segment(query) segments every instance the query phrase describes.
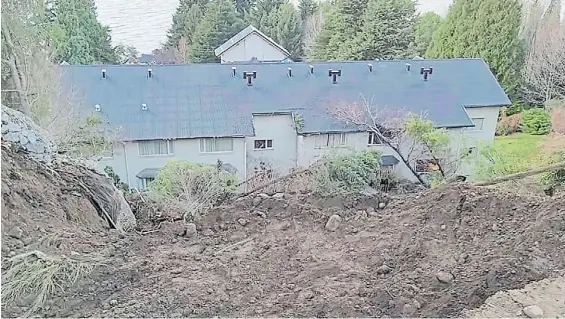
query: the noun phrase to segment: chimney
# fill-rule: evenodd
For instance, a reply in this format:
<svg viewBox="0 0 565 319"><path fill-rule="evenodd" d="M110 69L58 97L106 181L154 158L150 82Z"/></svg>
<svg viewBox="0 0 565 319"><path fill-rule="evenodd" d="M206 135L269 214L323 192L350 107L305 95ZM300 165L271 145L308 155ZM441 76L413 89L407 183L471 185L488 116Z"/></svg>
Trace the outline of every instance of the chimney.
<svg viewBox="0 0 565 319"><path fill-rule="evenodd" d="M310 74L313 74L314 72L314 66L313 65L309 65L309 70Z"/></svg>
<svg viewBox="0 0 565 319"><path fill-rule="evenodd" d="M369 71L370 72L374 71L373 70L373 64L367 64Z"/></svg>
<svg viewBox="0 0 565 319"><path fill-rule="evenodd" d="M232 76L235 77L236 77L236 68L234 65L232 68Z"/></svg>
<svg viewBox="0 0 565 319"><path fill-rule="evenodd" d="M243 79L247 79L247 84L248 86L252 86L252 79L256 79L257 75L257 72L255 71L251 72L243 72Z"/></svg>
<svg viewBox="0 0 565 319"><path fill-rule="evenodd" d="M141 105L141 109L144 111L148 109L147 106L148 105L144 103L142 104Z"/></svg>
<svg viewBox="0 0 565 319"><path fill-rule="evenodd" d="M432 74L433 73L433 69L432 67L428 68L421 67L420 70L420 74L423 75L424 82L428 80L428 75Z"/></svg>
<svg viewBox="0 0 565 319"><path fill-rule="evenodd" d="M335 70L329 69L328 74L329 77L332 77L332 83L335 84L337 83L337 77L340 76L341 76L341 70Z"/></svg>
<svg viewBox="0 0 565 319"><path fill-rule="evenodd" d="M99 104L96 104L95 107L95 111L100 112L101 110L101 108Z"/></svg>
<svg viewBox="0 0 565 319"><path fill-rule="evenodd" d="M292 68L290 67L287 68L288 72L288 77L292 77Z"/></svg>
<svg viewBox="0 0 565 319"><path fill-rule="evenodd" d="M407 63L406 63L405 67L406 65L406 71L409 72L410 72L411 68L411 64Z"/></svg>
<svg viewBox="0 0 565 319"><path fill-rule="evenodd" d="M147 71L148 73L148 78L152 78L152 69L150 68L149 67Z"/></svg>
<svg viewBox="0 0 565 319"><path fill-rule="evenodd" d="M102 75L102 78L105 79L106 79L106 69L102 69L101 71Z"/></svg>

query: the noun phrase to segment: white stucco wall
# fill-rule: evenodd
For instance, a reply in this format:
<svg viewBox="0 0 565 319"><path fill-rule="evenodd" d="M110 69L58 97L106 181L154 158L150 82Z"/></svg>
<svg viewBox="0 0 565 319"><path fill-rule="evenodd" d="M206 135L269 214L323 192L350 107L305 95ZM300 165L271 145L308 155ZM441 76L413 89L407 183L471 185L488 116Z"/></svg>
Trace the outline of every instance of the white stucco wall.
<svg viewBox="0 0 565 319"><path fill-rule="evenodd" d="M290 169L296 167L297 157L297 135L292 116L290 115L253 115L253 121L255 137L247 137L247 159L248 175L253 174L255 168L260 162L264 162L272 169L280 174L284 174L288 173ZM262 149L255 149L255 140L272 140L273 144L272 148Z"/></svg>
<svg viewBox="0 0 565 319"><path fill-rule="evenodd" d="M255 33L253 33L220 55L222 63L236 62L241 61L250 61L254 56L259 61L265 61L282 60L287 57L284 52L277 48L260 36Z"/></svg>
<svg viewBox="0 0 565 319"><path fill-rule="evenodd" d="M131 142L116 146L114 150L114 156L109 159L103 159L98 162L98 167L103 169L106 166L111 166L120 177L122 181L126 182L130 187L141 187L140 180L135 176L144 169L149 168L162 168L169 160L187 160L200 163L211 164L216 164L219 158L225 164L229 163L237 169L237 177L239 182L245 180L246 174L246 142L245 138L233 138L233 152L227 152L204 153L200 152L200 139L184 139L174 140L174 154L168 155L160 155L140 156L138 142Z"/></svg>

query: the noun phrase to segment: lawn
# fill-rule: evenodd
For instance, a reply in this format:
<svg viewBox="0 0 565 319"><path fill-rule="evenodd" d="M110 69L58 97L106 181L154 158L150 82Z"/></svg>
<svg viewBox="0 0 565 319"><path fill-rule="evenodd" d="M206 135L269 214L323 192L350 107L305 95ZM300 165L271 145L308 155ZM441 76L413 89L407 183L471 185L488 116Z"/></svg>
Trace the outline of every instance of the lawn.
<svg viewBox="0 0 565 319"><path fill-rule="evenodd" d="M547 139L547 135L531 135L520 133L510 135L496 137L494 143L493 147L500 156L514 158L521 162L528 162L534 165L544 161L547 157L547 155L543 154L543 147Z"/></svg>

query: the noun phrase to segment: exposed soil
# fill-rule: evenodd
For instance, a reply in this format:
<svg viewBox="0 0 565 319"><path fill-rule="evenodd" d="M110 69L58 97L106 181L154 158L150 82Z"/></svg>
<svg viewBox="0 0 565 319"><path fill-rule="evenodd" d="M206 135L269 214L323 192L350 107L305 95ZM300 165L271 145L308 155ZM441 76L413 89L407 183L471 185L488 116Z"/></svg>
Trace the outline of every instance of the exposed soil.
<svg viewBox="0 0 565 319"><path fill-rule="evenodd" d="M369 196L323 200L307 194L285 194L248 196L216 209L203 218L196 218L198 233L195 237L181 221L161 222L157 232L134 232L124 236L110 229L87 199L72 192L72 186L57 180L21 155L2 150L2 258L32 249L39 249L48 254L72 254L87 258L104 258L104 263L73 287L51 297L37 315L52 317L201 317L225 316L345 317L391 316L418 317L451 317L461 315L465 309L478 308L489 297L502 290L522 288L530 282L561 275L565 264L565 197L526 197L491 189L454 185L421 194L392 198L383 210L378 209L379 198ZM3 306L3 315L7 317L23 315L29 306L22 301ZM335 232L324 229L328 218L337 213L342 219ZM40 246L40 238L58 237L56 244ZM16 238L7 233L16 227L22 230ZM176 219L175 214L167 212L164 216Z"/></svg>

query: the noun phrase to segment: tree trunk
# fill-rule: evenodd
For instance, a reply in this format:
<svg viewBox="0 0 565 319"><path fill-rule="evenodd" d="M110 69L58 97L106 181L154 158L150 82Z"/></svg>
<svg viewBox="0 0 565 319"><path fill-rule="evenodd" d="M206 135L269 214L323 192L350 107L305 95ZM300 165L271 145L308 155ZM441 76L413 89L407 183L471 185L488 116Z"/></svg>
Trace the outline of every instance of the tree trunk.
<svg viewBox="0 0 565 319"><path fill-rule="evenodd" d="M15 52L17 48L15 46L12 40L10 31L11 32L6 24L7 22L3 21L2 25L2 29L3 37L9 49L8 51L11 53L8 58L4 60L10 68L11 79L14 85L14 89L18 92L19 96L20 106L20 111L26 115L31 116L31 106L28 100L27 91L27 87L26 76L22 70L20 70L21 63L19 63L18 58ZM7 52L3 52L3 56L7 54Z"/></svg>
<svg viewBox="0 0 565 319"><path fill-rule="evenodd" d="M477 182L472 185L477 186L487 186L496 184L512 180L514 180L538 174L561 169L565 169L565 161L560 163L554 164L549 166L528 171L524 172L516 173L508 175L495 178L487 181Z"/></svg>
<svg viewBox="0 0 565 319"><path fill-rule="evenodd" d="M421 184L427 188L429 188L430 187L428 183L424 180L420 174L416 172L416 171L409 162L402 154L399 150L386 140L383 140L387 146L388 146L396 152L401 159L402 162L407 166L410 171L417 179Z"/></svg>

